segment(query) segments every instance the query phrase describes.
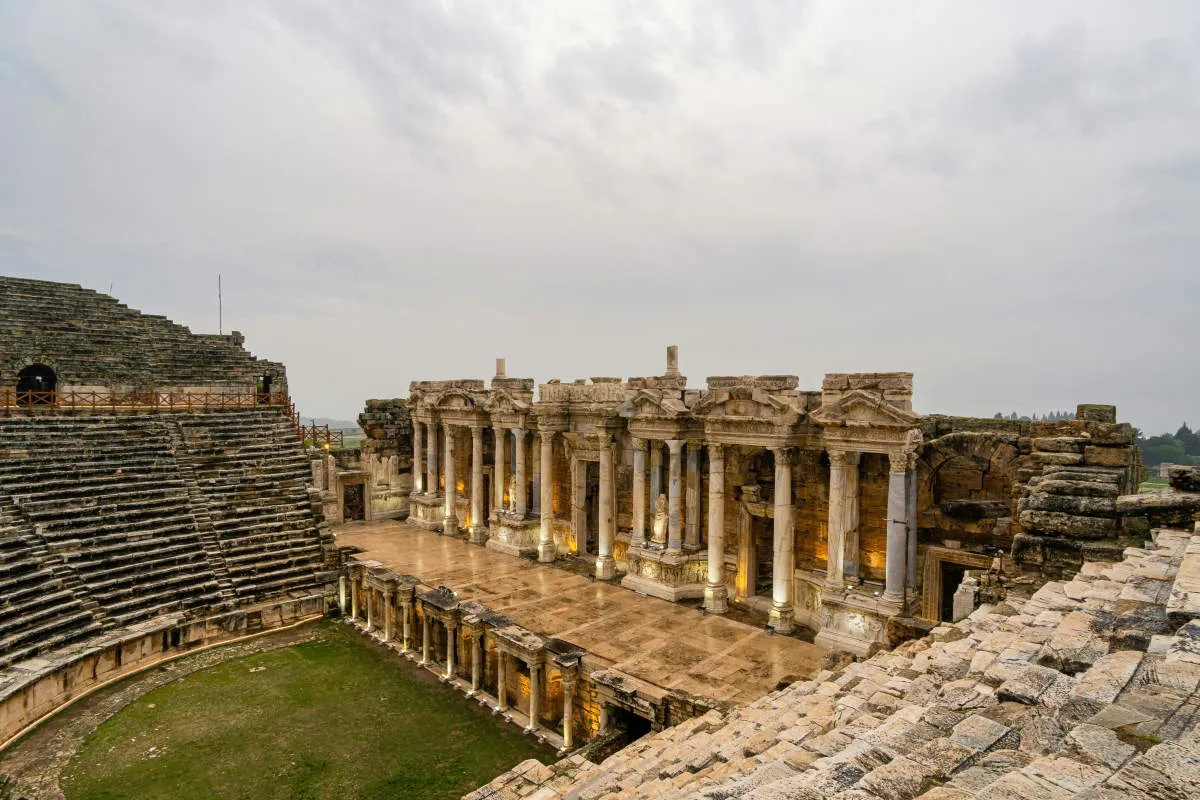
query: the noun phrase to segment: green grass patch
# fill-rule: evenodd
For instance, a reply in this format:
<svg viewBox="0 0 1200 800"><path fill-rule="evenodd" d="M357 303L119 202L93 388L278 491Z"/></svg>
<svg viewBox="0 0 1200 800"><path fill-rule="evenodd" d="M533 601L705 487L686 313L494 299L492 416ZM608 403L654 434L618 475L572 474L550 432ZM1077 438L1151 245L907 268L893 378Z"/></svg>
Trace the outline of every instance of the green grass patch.
<svg viewBox="0 0 1200 800"><path fill-rule="evenodd" d="M63 776L62 786L69 800L97 800L177 798L253 798L257 800L316 800L326 798L458 798L528 757L550 762L554 754L412 665L362 641L345 627L324 622L321 636L313 641L226 662L153 691L101 725L84 743Z"/></svg>

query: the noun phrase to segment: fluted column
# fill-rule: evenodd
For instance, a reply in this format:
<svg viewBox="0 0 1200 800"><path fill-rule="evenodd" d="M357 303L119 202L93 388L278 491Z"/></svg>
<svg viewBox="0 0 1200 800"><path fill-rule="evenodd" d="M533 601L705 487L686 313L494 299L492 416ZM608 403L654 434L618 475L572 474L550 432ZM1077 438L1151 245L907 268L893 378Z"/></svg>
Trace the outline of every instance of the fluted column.
<svg viewBox="0 0 1200 800"><path fill-rule="evenodd" d="M446 665L445 676L447 680L451 680L455 678L456 665L457 625L447 624L445 626L447 638L446 655Z"/></svg>
<svg viewBox="0 0 1200 800"><path fill-rule="evenodd" d="M496 649L497 661L497 702L498 710L502 712L508 709L506 682L507 678L506 672L508 655L505 651Z"/></svg>
<svg viewBox="0 0 1200 800"><path fill-rule="evenodd" d="M540 713L541 699L541 681L542 665L538 662L529 663L530 683L529 716L529 722L525 730L532 732L538 727L538 718Z"/></svg>
<svg viewBox="0 0 1200 800"><path fill-rule="evenodd" d="M471 495L471 524L469 530L470 541L475 544L483 544L486 538L486 523L483 512L484 502L483 473L483 428L478 426L472 426Z"/></svg>
<svg viewBox="0 0 1200 800"><path fill-rule="evenodd" d="M423 613L422 618L422 655L419 664L424 665L429 664L430 656L431 640L430 621L428 613Z"/></svg>
<svg viewBox="0 0 1200 800"><path fill-rule="evenodd" d="M893 603L902 604L904 600L905 566L907 547L907 486L908 456L904 453L889 454L890 466L888 498L885 576L885 590L883 599Z"/></svg>
<svg viewBox="0 0 1200 800"><path fill-rule="evenodd" d="M632 485L633 519L630 545L634 547L640 547L645 544L646 536L646 484L645 477L646 465L645 440L634 436L632 440L633 454L633 480Z"/></svg>
<svg viewBox="0 0 1200 800"><path fill-rule="evenodd" d="M794 550L792 514L792 463L793 453L790 448L772 448L775 457L774 550L772 605L769 614L769 624L778 632L790 632L793 624L794 612L793 590Z"/></svg>
<svg viewBox="0 0 1200 800"><path fill-rule="evenodd" d="M603 580L613 579L615 573L615 564L613 556L615 533L613 446L608 436L604 436L602 448L600 452L599 477L599 534L598 555L596 563L596 578Z"/></svg>
<svg viewBox="0 0 1200 800"><path fill-rule="evenodd" d="M707 579L704 595L704 608L710 613L722 614L727 611L727 587L725 582L724 523L725 504L724 499L725 468L724 459L724 447L720 444L709 444L708 543Z"/></svg>
<svg viewBox="0 0 1200 800"><path fill-rule="evenodd" d="M553 447L555 436L555 431L543 430L541 434L540 451L540 462L541 482L539 487L540 495L540 507L538 561L544 563L553 562L556 555L553 534Z"/></svg>
<svg viewBox="0 0 1200 800"><path fill-rule="evenodd" d="M494 499L493 508L497 511L506 509L505 494L507 478L508 455L507 444L507 429L502 427L495 427L493 431L494 447Z"/></svg>
<svg viewBox="0 0 1200 800"><path fill-rule="evenodd" d="M685 521L684 544L685 549L694 551L700 548L700 488L701 484L700 467L700 455L702 443L696 440L692 440L687 443L686 483L685 492Z"/></svg>
<svg viewBox="0 0 1200 800"><path fill-rule="evenodd" d="M427 459L426 468L426 479L425 494L435 497L439 490L438 469L438 454L437 423L425 423L426 439L426 446L425 450Z"/></svg>
<svg viewBox="0 0 1200 800"><path fill-rule="evenodd" d="M907 489L907 584L910 590L916 590L917 571L918 524L917 517L917 488L916 453L908 455L908 469L906 475Z"/></svg>
<svg viewBox="0 0 1200 800"><path fill-rule="evenodd" d="M845 511L846 477L848 461L844 451L830 450L828 454L830 465L829 492L827 515L827 557L826 584L832 589L842 589L845 581L844 564L846 515Z"/></svg>
<svg viewBox="0 0 1200 800"><path fill-rule="evenodd" d="M573 671L562 673L563 703L563 729L562 733L563 745L562 749L565 751L573 748L573 724L575 693L578 678Z"/></svg>
<svg viewBox="0 0 1200 800"><path fill-rule="evenodd" d="M411 600L402 598L402 652L408 652L411 648L411 641L412 637L411 632L412 606Z"/></svg>
<svg viewBox="0 0 1200 800"><path fill-rule="evenodd" d="M667 440L666 444L669 450L668 512L668 550L677 551L681 550L682 540L682 449L684 442L680 440Z"/></svg>
<svg viewBox="0 0 1200 800"><path fill-rule="evenodd" d="M423 422L413 421L413 439L412 494L421 494L424 490L425 482L424 467L424 437Z"/></svg>
<svg viewBox="0 0 1200 800"><path fill-rule="evenodd" d="M482 678L483 638L483 634L482 630L473 631L472 640L471 683L471 689L467 696L474 697L480 690Z"/></svg>
<svg viewBox="0 0 1200 800"><path fill-rule="evenodd" d="M527 500L528 494L526 466L526 430L521 428L514 428L513 432L515 440L515 454L516 462L514 474L514 485L513 489L515 498L514 511L518 518L525 519L527 512Z"/></svg>
<svg viewBox="0 0 1200 800"><path fill-rule="evenodd" d="M444 509L443 532L448 535L458 535L457 500L457 487L455 453L455 426L445 423L445 462L444 466L445 484L445 500Z"/></svg>

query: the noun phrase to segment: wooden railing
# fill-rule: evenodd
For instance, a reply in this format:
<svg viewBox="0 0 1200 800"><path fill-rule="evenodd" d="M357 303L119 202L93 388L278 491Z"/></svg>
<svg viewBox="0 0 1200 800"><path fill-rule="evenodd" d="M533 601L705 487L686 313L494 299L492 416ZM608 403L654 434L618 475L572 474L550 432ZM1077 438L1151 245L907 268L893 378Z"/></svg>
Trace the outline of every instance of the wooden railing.
<svg viewBox="0 0 1200 800"><path fill-rule="evenodd" d="M308 426L298 423L298 433L305 443L328 449L339 449L344 447L344 433L340 430L331 430L328 424L320 425L314 423Z"/></svg>
<svg viewBox="0 0 1200 800"><path fill-rule="evenodd" d="M103 410L173 410L271 407L292 409L291 399L283 393L226 392L178 392L167 390L101 391L18 392L7 389L0 392L0 408L41 408Z"/></svg>

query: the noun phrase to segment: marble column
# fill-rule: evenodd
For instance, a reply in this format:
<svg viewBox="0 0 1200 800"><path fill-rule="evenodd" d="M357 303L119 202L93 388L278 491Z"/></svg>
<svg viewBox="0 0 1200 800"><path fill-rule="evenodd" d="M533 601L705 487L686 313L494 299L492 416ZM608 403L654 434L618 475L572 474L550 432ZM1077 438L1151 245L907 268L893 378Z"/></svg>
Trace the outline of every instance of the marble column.
<svg viewBox="0 0 1200 800"><path fill-rule="evenodd" d="M701 484L700 465L701 441L693 440L687 443L686 483L685 492L685 521L684 548L693 551L699 550L700 544L700 531L701 503L700 490Z"/></svg>
<svg viewBox="0 0 1200 800"><path fill-rule="evenodd" d="M364 592L365 596L364 598L366 622L366 632L373 632L375 619L374 614L374 590L365 587Z"/></svg>
<svg viewBox="0 0 1200 800"><path fill-rule="evenodd" d="M650 474L650 493L648 503L650 509L656 508L658 497L663 494L662 475L662 442L658 440L648 439Z"/></svg>
<svg viewBox="0 0 1200 800"><path fill-rule="evenodd" d="M447 423L444 427L445 435L445 462L444 466L445 486L445 497L443 527L443 532L447 535L457 535L459 530L457 514L457 487L455 453L455 426Z"/></svg>
<svg viewBox="0 0 1200 800"><path fill-rule="evenodd" d="M525 519L527 514L527 503L528 493L526 467L526 430L521 428L514 428L513 432L515 440L515 455L516 461L514 473L514 512L519 519Z"/></svg>
<svg viewBox="0 0 1200 800"><path fill-rule="evenodd" d="M615 533L613 445L607 435L603 437L602 448L600 452L599 477L599 526L598 555L595 568L597 579L610 580L615 576L615 564L613 556Z"/></svg>
<svg viewBox="0 0 1200 800"><path fill-rule="evenodd" d="M633 480L632 484L633 522L630 545L634 547L640 547L645 544L646 536L646 485L645 474L646 466L645 439L634 437L632 441L633 453Z"/></svg>
<svg viewBox="0 0 1200 800"><path fill-rule="evenodd" d="M384 606L383 610L384 622L383 642L387 643L392 641L394 634L394 597L390 591L384 594L382 599Z"/></svg>
<svg viewBox="0 0 1200 800"><path fill-rule="evenodd" d="M505 651L496 649L497 661L497 702L498 710L502 712L508 709L506 681L506 664L508 657Z"/></svg>
<svg viewBox="0 0 1200 800"><path fill-rule="evenodd" d="M350 600L351 604L350 619L357 622L359 615L359 592L356 585L359 582L352 577L350 584Z"/></svg>
<svg viewBox="0 0 1200 800"><path fill-rule="evenodd" d="M425 481L424 469L425 469L423 452L424 438L423 424L414 420L413 425L413 456L412 479L412 494L420 494L424 491Z"/></svg>
<svg viewBox="0 0 1200 800"><path fill-rule="evenodd" d="M425 665L429 663L430 659L431 638L430 621L428 614L426 613L422 615L422 653L420 665Z"/></svg>
<svg viewBox="0 0 1200 800"><path fill-rule="evenodd" d="M539 487L540 495L540 507L538 561L544 563L554 562L556 554L553 536L553 448L555 436L555 431L546 430L541 432L540 451L540 462L541 482Z"/></svg>
<svg viewBox="0 0 1200 800"><path fill-rule="evenodd" d="M838 450L828 450L828 456L830 464L829 493L827 513L827 554L826 585L831 589L841 591L845 582L844 562L845 546L845 530L846 474L848 470L848 460L845 452Z"/></svg>
<svg viewBox="0 0 1200 800"><path fill-rule="evenodd" d="M774 540L773 545L774 552L772 604L769 614L769 624L778 632L784 633L792 631L794 613L793 589L794 571L794 538L792 518L792 468L793 451L789 448L772 448L775 460Z"/></svg>
<svg viewBox="0 0 1200 800"><path fill-rule="evenodd" d="M710 613L724 614L727 610L727 588L725 580L724 524L725 516L724 487L725 479L724 446L720 444L709 444L708 542L707 580L704 592L704 608Z"/></svg>
<svg viewBox="0 0 1200 800"><path fill-rule="evenodd" d="M439 490L438 469L438 451L439 445L437 435L437 423L426 423L424 427L426 432L426 480L425 493L430 496L436 496Z"/></svg>
<svg viewBox="0 0 1200 800"><path fill-rule="evenodd" d="M529 662L530 686L529 711L529 721L525 731L532 732L537 728L541 702L541 681L542 665L538 662Z"/></svg>
<svg viewBox="0 0 1200 800"><path fill-rule="evenodd" d="M480 690L482 677L483 637L483 630L473 631L472 639L471 684L471 689L467 696L474 697Z"/></svg>
<svg viewBox="0 0 1200 800"><path fill-rule="evenodd" d="M908 470L906 474L907 514L907 584L909 589L915 591L917 579L917 558L918 536L917 507L917 476L916 465L917 457L915 453L908 455Z"/></svg>
<svg viewBox="0 0 1200 800"><path fill-rule="evenodd" d="M908 458L906 453L889 453L890 467L888 494L887 528L884 601L903 605L905 590L907 539L908 500L907 487Z"/></svg>
<svg viewBox="0 0 1200 800"><path fill-rule="evenodd" d="M857 452L846 452L847 467L844 477L843 506L844 524L843 572L846 578L857 580L860 573L860 539L859 535L860 505L860 470L861 454Z"/></svg>
<svg viewBox="0 0 1200 800"><path fill-rule="evenodd" d="M532 515L539 516L541 509L541 457L533 457L531 467L532 471L530 501L530 511ZM535 431L532 437L532 449L534 454L540 454L540 447L541 437L540 433Z"/></svg>
<svg viewBox="0 0 1200 800"><path fill-rule="evenodd" d="M682 454L683 440L666 440L669 453L668 511L668 550L680 551L682 543Z"/></svg>
<svg viewBox="0 0 1200 800"><path fill-rule="evenodd" d="M483 544L486 538L486 524L483 511L484 503L483 458L483 428L478 426L472 426L471 495L471 522L469 530L469 541L474 544Z"/></svg>
<svg viewBox="0 0 1200 800"><path fill-rule="evenodd" d="M447 680L454 680L456 669L456 655L457 635L458 629L456 625L447 624L445 626L447 639L446 654L446 667L445 676Z"/></svg>
<svg viewBox="0 0 1200 800"><path fill-rule="evenodd" d="M408 652L411 648L411 625L412 605L411 600L403 599L402 601L402 652Z"/></svg>
<svg viewBox="0 0 1200 800"><path fill-rule="evenodd" d="M573 724L575 693L577 678L573 671L562 673L563 703L562 733L563 745L562 749L566 751L573 748Z"/></svg>
<svg viewBox="0 0 1200 800"><path fill-rule="evenodd" d="M347 603L349 602L348 579L344 573L339 576L339 608L343 614L347 612Z"/></svg>
<svg viewBox="0 0 1200 800"><path fill-rule="evenodd" d="M494 447L494 500L493 507L494 511L506 510L505 497L508 461L507 448L507 428L495 427L493 431Z"/></svg>

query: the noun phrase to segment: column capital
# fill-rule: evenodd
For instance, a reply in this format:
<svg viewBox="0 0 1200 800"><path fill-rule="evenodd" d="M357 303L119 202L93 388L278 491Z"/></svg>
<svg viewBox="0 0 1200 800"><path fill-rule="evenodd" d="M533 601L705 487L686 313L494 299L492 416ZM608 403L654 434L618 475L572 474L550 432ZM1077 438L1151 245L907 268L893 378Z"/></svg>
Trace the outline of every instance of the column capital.
<svg viewBox="0 0 1200 800"><path fill-rule="evenodd" d="M910 467L910 454L902 451L900 452L889 452L888 454L890 469L890 473L905 473Z"/></svg>
<svg viewBox="0 0 1200 800"><path fill-rule="evenodd" d="M514 427L510 429L514 436L518 438L523 438L527 432L527 429L522 427Z"/></svg>
<svg viewBox="0 0 1200 800"><path fill-rule="evenodd" d="M553 441L558 431L552 429L538 428L538 433L543 444Z"/></svg>
<svg viewBox="0 0 1200 800"><path fill-rule="evenodd" d="M631 445L632 449L637 450L644 451L646 447L647 442L646 438L633 436L635 437L631 437Z"/></svg>
<svg viewBox="0 0 1200 800"><path fill-rule="evenodd" d="M795 461L796 454L794 447L771 447L770 450L773 454L777 465L787 464L792 465Z"/></svg>
<svg viewBox="0 0 1200 800"><path fill-rule="evenodd" d="M707 445L710 460L714 458L723 458L725 445L720 443L708 443Z"/></svg>
<svg viewBox="0 0 1200 800"><path fill-rule="evenodd" d="M686 440L687 449L692 450L697 450L705 444L704 440L700 438L690 438Z"/></svg>
<svg viewBox="0 0 1200 800"><path fill-rule="evenodd" d="M827 450L827 452L831 467L845 467L849 462L846 452L841 450Z"/></svg>
<svg viewBox="0 0 1200 800"><path fill-rule="evenodd" d="M678 455L682 450L685 440L677 439L672 439L668 440L664 440L669 450L672 455Z"/></svg>

